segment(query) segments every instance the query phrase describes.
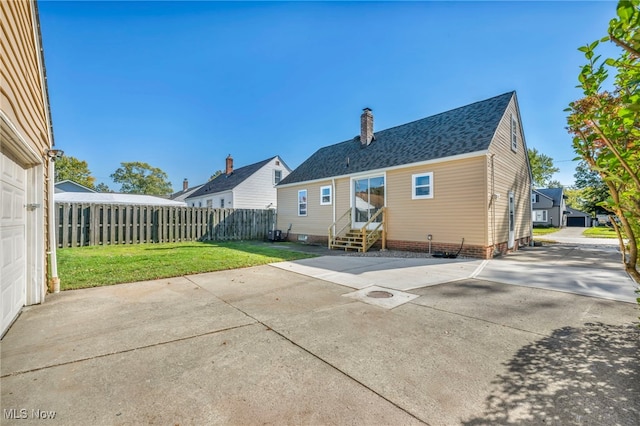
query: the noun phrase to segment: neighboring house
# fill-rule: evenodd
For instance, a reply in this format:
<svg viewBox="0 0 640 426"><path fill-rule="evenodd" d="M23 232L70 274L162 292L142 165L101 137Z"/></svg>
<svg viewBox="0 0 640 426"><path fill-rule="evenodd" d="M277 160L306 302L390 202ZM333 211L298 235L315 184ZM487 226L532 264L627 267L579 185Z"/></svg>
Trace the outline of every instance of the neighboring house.
<svg viewBox="0 0 640 426"><path fill-rule="evenodd" d="M588 213L580 211L571 207L566 207L566 227L592 227L592 216Z"/></svg>
<svg viewBox="0 0 640 426"><path fill-rule="evenodd" d="M566 201L567 197L564 195L563 188L549 188L547 189L536 189L532 191L532 200L533 224L536 226L545 226L562 227L566 226Z"/></svg>
<svg viewBox="0 0 640 426"><path fill-rule="evenodd" d="M170 195L169 199L176 201L181 201L186 202L186 199L196 191L203 186L202 184L193 187L189 187L188 180L185 178L183 182L183 188L181 191L174 193Z"/></svg>
<svg viewBox="0 0 640 426"><path fill-rule="evenodd" d="M531 240L531 175L516 93L510 92L496 97L378 132L373 132L373 116L370 109L365 109L361 117L360 136L318 150L278 185L278 229L290 229L289 238L300 241L328 243L335 248L347 243L346 233L351 232L350 240L363 233L367 241L371 241L372 228L383 229L377 236L383 240L377 243L392 249L427 251L457 251L463 239L462 255L490 258L496 253L514 250Z"/></svg>
<svg viewBox="0 0 640 426"><path fill-rule="evenodd" d="M117 204L140 205L168 206L183 207L187 206L186 202L171 200L164 198L150 195L115 193L79 192L59 192L54 195L55 203L71 203L94 204Z"/></svg>
<svg viewBox="0 0 640 426"><path fill-rule="evenodd" d="M64 180L59 182L55 183L55 193L70 192L79 192L92 193L96 193L96 191L70 180Z"/></svg>
<svg viewBox="0 0 640 426"><path fill-rule="evenodd" d="M53 137L38 12L36 1L3 1L0 5L0 54L2 66L0 70L0 198L2 217L0 223L0 246L2 250L2 261L0 265L0 337L4 334L24 305L43 303L47 289L47 283L55 284L55 262L48 263L46 252L55 253L55 245L51 238L53 226L53 221L50 213L53 189L53 159L62 152L53 151ZM53 271L48 277L48 271Z"/></svg>
<svg viewBox="0 0 640 426"><path fill-rule="evenodd" d="M232 156L226 158L225 172L206 183L190 195L185 200L189 206L212 208L261 209L276 208L277 202L276 185L290 173L290 169L278 155L257 163L234 169Z"/></svg>

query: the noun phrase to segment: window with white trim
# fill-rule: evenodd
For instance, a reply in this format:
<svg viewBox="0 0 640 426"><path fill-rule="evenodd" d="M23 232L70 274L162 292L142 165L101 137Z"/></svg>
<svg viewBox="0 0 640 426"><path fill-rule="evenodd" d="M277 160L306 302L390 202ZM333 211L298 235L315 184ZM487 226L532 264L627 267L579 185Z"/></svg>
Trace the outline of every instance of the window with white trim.
<svg viewBox="0 0 640 426"><path fill-rule="evenodd" d="M305 189L303 190L299 190L298 193L298 216L306 216L307 214L307 190Z"/></svg>
<svg viewBox="0 0 640 426"><path fill-rule="evenodd" d="M323 205L331 205L332 203L332 187L330 186L322 186L320 189L320 204Z"/></svg>
<svg viewBox="0 0 640 426"><path fill-rule="evenodd" d="M225 204L224 204L225 202L224 198L221 198L220 201L220 208L225 208Z"/></svg>
<svg viewBox="0 0 640 426"><path fill-rule="evenodd" d="M536 222L547 222L548 220L548 211L546 210L534 210L534 216L533 221Z"/></svg>
<svg viewBox="0 0 640 426"><path fill-rule="evenodd" d="M414 174L412 176L412 199L429 199L433 198L433 171L428 173Z"/></svg>
<svg viewBox="0 0 640 426"><path fill-rule="evenodd" d="M280 170L274 170L274 185L276 185L281 181L282 177L282 171Z"/></svg>
<svg viewBox="0 0 640 426"><path fill-rule="evenodd" d="M517 123L515 118L512 113L511 118L511 148L515 153L517 150Z"/></svg>
<svg viewBox="0 0 640 426"><path fill-rule="evenodd" d="M208 199L207 201L206 199L206 207L208 208L212 208L213 204L213 200L212 199Z"/></svg>

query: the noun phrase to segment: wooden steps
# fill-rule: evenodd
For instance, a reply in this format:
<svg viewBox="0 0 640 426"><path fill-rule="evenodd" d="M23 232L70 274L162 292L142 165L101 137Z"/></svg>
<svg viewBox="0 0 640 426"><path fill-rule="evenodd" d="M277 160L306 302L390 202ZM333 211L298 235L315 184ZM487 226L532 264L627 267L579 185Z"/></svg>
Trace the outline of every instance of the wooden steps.
<svg viewBox="0 0 640 426"><path fill-rule="evenodd" d="M381 236L381 231L366 231L365 237L368 244L363 244L363 235L361 231L356 229L353 229L345 233L344 235L336 236L330 244L330 249L339 249L347 251L350 250L355 250L360 252L367 251Z"/></svg>

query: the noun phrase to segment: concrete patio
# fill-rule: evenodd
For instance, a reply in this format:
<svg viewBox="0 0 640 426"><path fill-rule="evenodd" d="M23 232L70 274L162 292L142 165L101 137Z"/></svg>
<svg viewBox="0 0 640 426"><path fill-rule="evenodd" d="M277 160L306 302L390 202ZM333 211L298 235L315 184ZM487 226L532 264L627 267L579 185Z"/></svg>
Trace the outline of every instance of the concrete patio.
<svg viewBox="0 0 640 426"><path fill-rule="evenodd" d="M609 293L624 293L621 278L601 260L608 255L593 251L591 262L569 246L562 251L527 251L488 263L479 271L475 260L448 264L464 276L440 284L432 282L416 289L412 283L437 275L449 279L447 270L436 272L444 263L398 265L383 259L361 264L349 257L318 258L317 263L299 262L323 278L301 273L289 265L274 265L67 292L50 296L46 304L26 308L1 342L1 376L3 424L41 423L37 415L55 412L55 424L470 424L640 424L640 336L637 325L638 309L634 303L575 294L563 288L544 289L489 280L523 268L525 278L537 260L547 269L583 268L584 275L615 280L599 285ZM391 309L344 296L375 282L369 278L380 275L384 277L384 288L417 296ZM354 283L334 283L352 274ZM352 269L344 270L346 258Z"/></svg>

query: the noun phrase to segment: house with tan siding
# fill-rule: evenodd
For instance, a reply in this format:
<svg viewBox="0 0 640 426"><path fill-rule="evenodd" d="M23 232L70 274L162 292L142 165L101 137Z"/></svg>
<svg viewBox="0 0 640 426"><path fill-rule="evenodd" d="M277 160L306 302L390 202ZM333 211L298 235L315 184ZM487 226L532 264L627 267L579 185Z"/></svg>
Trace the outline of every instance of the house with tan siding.
<svg viewBox="0 0 640 426"><path fill-rule="evenodd" d="M289 240L328 244L330 248L365 251L372 247L440 253L460 251L461 255L485 258L515 250L529 243L532 237L531 174L516 92L509 92L498 96L385 130L374 131L372 110L366 108L361 116L360 136L319 149L277 185L278 211L277 228L289 230Z"/></svg>
<svg viewBox="0 0 640 426"><path fill-rule="evenodd" d="M213 179L199 187L184 199L188 206L210 208L259 209L265 209L276 208L277 203L276 192L276 185L292 171L278 155L253 164L235 169L233 163L233 159L230 154L225 160L225 171Z"/></svg>
<svg viewBox="0 0 640 426"><path fill-rule="evenodd" d="M53 161L59 152L53 150L53 138L38 14L36 1L0 1L0 202L1 206L0 237L0 302L0 337L4 334L24 306L43 302L47 291L47 284L54 286L57 282L55 261L47 258L46 252L55 253L55 244L52 240L53 218Z"/></svg>

